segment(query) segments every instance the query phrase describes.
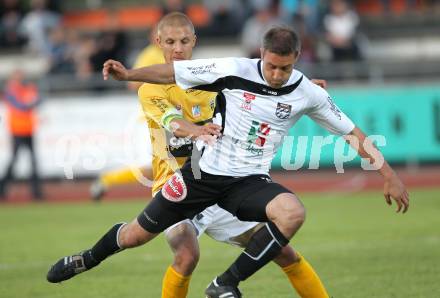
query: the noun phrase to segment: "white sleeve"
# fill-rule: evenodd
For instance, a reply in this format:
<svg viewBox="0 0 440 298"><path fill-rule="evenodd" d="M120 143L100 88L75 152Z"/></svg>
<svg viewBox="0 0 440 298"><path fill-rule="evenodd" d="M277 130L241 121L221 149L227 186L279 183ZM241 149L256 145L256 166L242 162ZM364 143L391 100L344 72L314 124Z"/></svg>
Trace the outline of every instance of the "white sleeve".
<svg viewBox="0 0 440 298"><path fill-rule="evenodd" d="M183 89L196 88L200 85L200 89L211 91L220 91L223 89L220 82L221 79L227 76L236 74L237 68L236 58L218 58L216 59L202 59L178 61L174 62L175 81L178 86Z"/></svg>
<svg viewBox="0 0 440 298"><path fill-rule="evenodd" d="M333 134L340 135L345 135L350 133L355 127L354 123L338 108L329 95L326 90L316 85L307 79L306 80L305 84L309 84L308 88L309 90L310 98L309 98L311 105L306 114L313 120L321 126Z"/></svg>

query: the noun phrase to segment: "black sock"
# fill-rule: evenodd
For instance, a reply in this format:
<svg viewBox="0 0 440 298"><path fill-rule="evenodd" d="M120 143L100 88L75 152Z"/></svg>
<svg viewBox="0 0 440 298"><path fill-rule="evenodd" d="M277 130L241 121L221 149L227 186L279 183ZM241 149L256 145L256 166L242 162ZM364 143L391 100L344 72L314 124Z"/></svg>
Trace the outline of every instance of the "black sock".
<svg viewBox="0 0 440 298"><path fill-rule="evenodd" d="M238 286L239 282L245 280L269 262L280 253L282 247L288 244L288 240L284 236L273 223L270 222L255 233L250 240L244 251L228 269L221 275L217 279L217 284L224 285Z"/></svg>
<svg viewBox="0 0 440 298"><path fill-rule="evenodd" d="M120 229L126 223L120 223L113 226L93 247L93 248L83 254L85 266L89 269L97 265L109 256L122 250L120 246L119 248L117 237Z"/></svg>

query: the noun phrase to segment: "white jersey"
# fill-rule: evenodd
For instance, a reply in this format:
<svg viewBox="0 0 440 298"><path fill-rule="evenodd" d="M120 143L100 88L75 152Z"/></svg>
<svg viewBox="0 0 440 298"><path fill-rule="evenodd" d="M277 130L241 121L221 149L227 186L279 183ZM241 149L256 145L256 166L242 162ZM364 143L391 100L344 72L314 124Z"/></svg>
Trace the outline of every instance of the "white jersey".
<svg viewBox="0 0 440 298"><path fill-rule="evenodd" d="M220 115L221 123L224 129L223 135L213 146L212 150L205 150L200 161L200 170L211 174L229 176L244 176L256 174L268 174L273 157L289 130L303 115L307 115L320 125L335 134L342 135L349 134L354 128L354 124L333 102L326 91L313 83L299 71L294 70L286 84L282 87L277 89L270 87L264 79L262 69L262 63L260 59L235 58L220 58L174 62L175 79L178 86L184 89L198 89L219 92L220 101L217 107L221 112L215 115L217 119Z"/></svg>

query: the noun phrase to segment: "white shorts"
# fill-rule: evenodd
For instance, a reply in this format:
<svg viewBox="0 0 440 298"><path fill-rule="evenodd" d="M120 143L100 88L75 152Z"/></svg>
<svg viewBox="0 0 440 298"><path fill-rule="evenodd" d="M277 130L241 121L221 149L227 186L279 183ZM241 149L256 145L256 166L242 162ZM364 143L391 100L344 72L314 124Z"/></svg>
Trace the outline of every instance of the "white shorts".
<svg viewBox="0 0 440 298"><path fill-rule="evenodd" d="M214 205L207 208L203 211L195 216L192 220L188 219L177 223L164 230L166 234L175 227L184 222L191 223L195 229L198 237L205 233L214 240L244 247L252 234L258 228L261 223L255 222L249 222L241 221L230 213L216 205Z"/></svg>

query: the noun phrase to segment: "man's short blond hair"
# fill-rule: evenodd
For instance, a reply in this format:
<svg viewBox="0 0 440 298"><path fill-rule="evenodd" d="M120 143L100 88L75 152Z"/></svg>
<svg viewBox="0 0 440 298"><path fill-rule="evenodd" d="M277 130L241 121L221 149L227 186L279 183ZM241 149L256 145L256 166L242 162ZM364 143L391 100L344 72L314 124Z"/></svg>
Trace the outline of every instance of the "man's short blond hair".
<svg viewBox="0 0 440 298"><path fill-rule="evenodd" d="M164 27L168 26L179 27L188 26L194 34L195 32L194 26L193 24L189 17L183 13L179 12L173 12L164 16L159 22L157 26L157 33L160 34L160 32Z"/></svg>

